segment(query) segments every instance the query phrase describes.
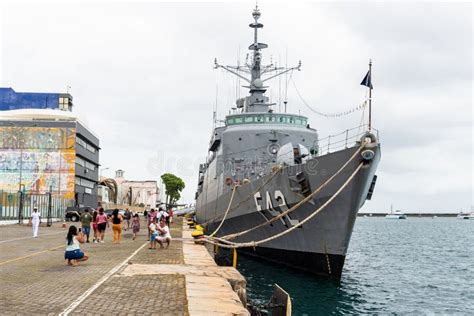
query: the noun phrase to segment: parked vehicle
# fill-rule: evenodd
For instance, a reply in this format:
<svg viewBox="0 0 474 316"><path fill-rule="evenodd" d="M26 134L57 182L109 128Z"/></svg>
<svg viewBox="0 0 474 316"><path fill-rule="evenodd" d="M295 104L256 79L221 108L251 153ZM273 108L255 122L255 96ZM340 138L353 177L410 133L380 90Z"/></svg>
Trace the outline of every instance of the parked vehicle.
<svg viewBox="0 0 474 316"><path fill-rule="evenodd" d="M81 216L85 211L87 209L89 210L90 214L92 214L94 210L93 208L89 207L67 207L65 213L65 219L69 221L75 222L79 221Z"/></svg>

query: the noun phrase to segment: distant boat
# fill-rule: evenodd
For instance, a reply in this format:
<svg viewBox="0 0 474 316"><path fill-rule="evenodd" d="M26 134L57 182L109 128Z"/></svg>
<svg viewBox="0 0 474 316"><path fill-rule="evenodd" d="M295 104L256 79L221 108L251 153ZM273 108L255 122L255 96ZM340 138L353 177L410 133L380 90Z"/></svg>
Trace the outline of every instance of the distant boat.
<svg viewBox="0 0 474 316"><path fill-rule="evenodd" d="M457 219L461 219L474 220L474 212L470 212L472 213L460 213L457 215Z"/></svg>
<svg viewBox="0 0 474 316"><path fill-rule="evenodd" d="M390 219L405 219L408 217L405 214L398 210L396 212L390 213L385 216L385 218Z"/></svg>
<svg viewBox="0 0 474 316"><path fill-rule="evenodd" d="M406 219L407 217L404 213L399 210L393 211L393 205L391 205L391 209L390 213L385 216L386 219Z"/></svg>

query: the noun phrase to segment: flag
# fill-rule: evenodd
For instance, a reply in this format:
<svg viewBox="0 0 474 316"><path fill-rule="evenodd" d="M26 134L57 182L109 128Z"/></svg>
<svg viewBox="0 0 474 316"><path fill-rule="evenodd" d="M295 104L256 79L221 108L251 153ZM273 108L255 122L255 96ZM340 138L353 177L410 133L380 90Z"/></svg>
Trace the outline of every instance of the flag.
<svg viewBox="0 0 474 316"><path fill-rule="evenodd" d="M371 89L373 89L373 86L371 80L371 71L369 70L364 78L360 84L370 88Z"/></svg>

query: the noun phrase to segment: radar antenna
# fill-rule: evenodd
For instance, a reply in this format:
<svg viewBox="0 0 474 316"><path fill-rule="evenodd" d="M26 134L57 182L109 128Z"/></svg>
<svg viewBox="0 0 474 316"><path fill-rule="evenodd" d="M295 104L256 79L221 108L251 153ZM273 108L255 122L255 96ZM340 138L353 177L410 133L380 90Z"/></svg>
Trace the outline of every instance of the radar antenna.
<svg viewBox="0 0 474 316"><path fill-rule="evenodd" d="M275 103L269 103L269 98L264 95L268 87L264 85L265 82L294 70L300 71L301 67L301 60L296 67L277 67L272 62L267 65L261 65L262 57L261 50L269 47L267 44L258 42L258 30L263 28L263 24L258 21L261 16L261 14L257 4L252 13L254 20L249 26L254 29L254 42L248 47L252 54L249 64L249 58L248 54L244 64L235 66L225 65L218 64L217 59L214 60L215 65L215 69L221 68L246 81L250 85L242 86L249 89L250 95L244 98L237 99L237 108L243 108L243 112L266 112L273 111L269 108ZM272 73L275 72L275 74L263 78L263 75ZM240 72L251 75L249 78L243 75Z"/></svg>

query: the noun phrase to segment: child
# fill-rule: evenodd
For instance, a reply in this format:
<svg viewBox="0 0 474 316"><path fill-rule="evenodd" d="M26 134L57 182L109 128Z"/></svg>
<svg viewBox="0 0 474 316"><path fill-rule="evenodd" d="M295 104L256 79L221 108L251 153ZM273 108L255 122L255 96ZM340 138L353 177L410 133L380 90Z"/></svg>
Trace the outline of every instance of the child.
<svg viewBox="0 0 474 316"><path fill-rule="evenodd" d="M132 225L133 239L134 241L136 238L136 236L140 229L140 223L139 216L138 214L134 214L132 221Z"/></svg>
<svg viewBox="0 0 474 316"><path fill-rule="evenodd" d="M158 235L157 227L158 227L156 223L156 217L155 220L149 225L150 241L150 245L149 249L156 249L156 239Z"/></svg>

